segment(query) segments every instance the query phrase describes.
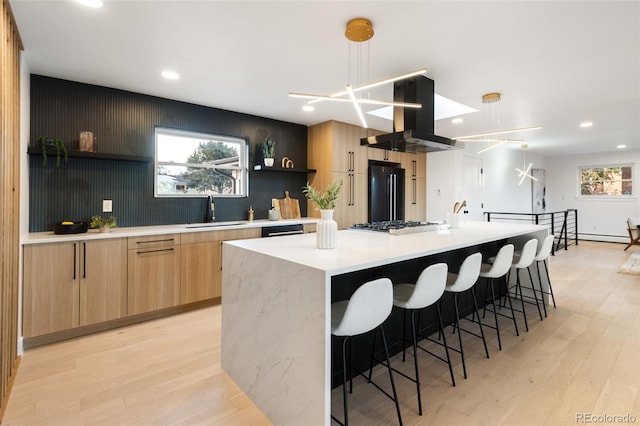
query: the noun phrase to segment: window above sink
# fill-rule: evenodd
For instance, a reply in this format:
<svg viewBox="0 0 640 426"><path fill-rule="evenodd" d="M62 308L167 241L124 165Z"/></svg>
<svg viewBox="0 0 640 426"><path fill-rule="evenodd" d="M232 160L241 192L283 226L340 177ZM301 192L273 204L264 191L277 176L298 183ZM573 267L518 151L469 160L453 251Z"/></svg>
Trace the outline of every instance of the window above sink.
<svg viewBox="0 0 640 426"><path fill-rule="evenodd" d="M195 132L159 127L155 127L155 152L154 197L201 197L205 196L226 197L246 197L248 193L248 142L243 138Z"/></svg>

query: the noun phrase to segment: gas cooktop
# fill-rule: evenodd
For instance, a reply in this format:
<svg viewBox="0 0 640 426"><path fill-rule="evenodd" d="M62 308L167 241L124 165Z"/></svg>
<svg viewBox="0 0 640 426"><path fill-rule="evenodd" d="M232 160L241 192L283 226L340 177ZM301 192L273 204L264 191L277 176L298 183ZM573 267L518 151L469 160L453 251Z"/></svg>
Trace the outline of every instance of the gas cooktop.
<svg viewBox="0 0 640 426"><path fill-rule="evenodd" d="M405 221L394 220L396 221L382 221L357 224L352 225L352 229L370 230L371 231L386 232L392 234L402 234L422 232L433 231L447 229L448 225L438 222Z"/></svg>

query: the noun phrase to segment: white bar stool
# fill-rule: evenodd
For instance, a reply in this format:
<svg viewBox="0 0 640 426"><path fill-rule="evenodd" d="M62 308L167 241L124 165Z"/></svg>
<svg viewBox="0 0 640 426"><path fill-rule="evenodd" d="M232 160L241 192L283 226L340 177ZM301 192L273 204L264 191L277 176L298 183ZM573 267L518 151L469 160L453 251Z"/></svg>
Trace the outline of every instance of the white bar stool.
<svg viewBox="0 0 640 426"><path fill-rule="evenodd" d="M477 282L480 272L482 261L482 257L481 253L475 253L468 256L463 262L459 270L458 274L448 273L445 292L453 293L454 308L456 313L454 328L458 330L459 350L452 348L451 349L460 353L462 362L464 378L466 379L467 375L462 338L462 331L482 339L486 356L489 359L489 354L483 329L483 325L478 310L478 306L475 292L471 290L473 301L474 310L472 318L470 321L475 322L479 325L480 334L464 329L460 328L460 313L458 305L458 301L459 295L471 289Z"/></svg>
<svg viewBox="0 0 640 426"><path fill-rule="evenodd" d="M351 342L351 337L363 334L375 329L380 331L383 341L393 396L389 394L368 378L368 381L395 402L399 424L403 425L392 371L389 360L389 353L382 323L387 319L391 312L393 303L393 292L391 279L381 278L362 284L354 293L349 300L333 303L331 307L331 335L343 338L342 347L343 388L344 424L332 415L332 419L342 425L348 425L348 407L346 386L347 382L347 342ZM353 367L349 364L349 374ZM359 375L364 375L358 371Z"/></svg>
<svg viewBox="0 0 640 426"><path fill-rule="evenodd" d="M442 344L436 341L445 348L446 359L418 345L417 340L419 332L415 317L417 312L432 305L436 306L440 333L444 336L440 311L437 303L444 293L448 268L446 263L438 263L425 268L419 276L415 284L398 284L393 287L393 305L403 310L403 361L405 361L405 350L404 343L409 341L406 337L406 314L411 313L411 326L415 377L411 377L395 369L393 370L412 381L416 384L418 400L418 413L422 416L422 408L421 391L417 355L418 348L430 354L440 360L448 364L453 386L456 386L446 340ZM431 341L435 341L425 336L420 336Z"/></svg>
<svg viewBox="0 0 640 426"><path fill-rule="evenodd" d="M551 283L548 267L548 259L553 249L554 235L550 234L545 238L535 258L537 273L539 281L542 304L543 305L545 318L547 315L547 310L543 295L546 294L550 295L552 299L554 310L556 307L556 303ZM549 290L545 291L542 285L542 278L540 270L540 263L543 263L546 274Z"/></svg>
<svg viewBox="0 0 640 426"><path fill-rule="evenodd" d="M505 277L509 271L513 262L514 244L508 244L500 248L492 264L482 263L479 278L486 278L487 290L491 290L491 296L489 300L491 304L495 322L495 327L485 323L484 326L495 329L497 334L499 350L502 350L498 318L498 315L512 319L515 329L516 335L519 336L517 324L509 292L507 288L507 284L505 284L506 295L511 312L511 317L505 314L497 311L495 303L496 297L494 285L494 280ZM484 311L486 314L487 300L485 300Z"/></svg>
<svg viewBox="0 0 640 426"><path fill-rule="evenodd" d="M533 297L538 310L541 322L543 319L542 312L539 305L535 289L533 288L534 282L531 273L530 267L533 263L536 255L538 241L535 237L526 242L521 251L514 255L512 266L516 271L516 283L512 286L508 288L507 294L509 294L509 290L514 289L515 291L515 297L520 299L522 311L514 310L517 312L521 312L524 318L525 328L527 332L529 331L528 326L528 322L525 307L525 303L534 304L529 300L525 300L525 297L530 297L523 294L520 276L520 271L523 269L527 269L532 287L533 293Z"/></svg>

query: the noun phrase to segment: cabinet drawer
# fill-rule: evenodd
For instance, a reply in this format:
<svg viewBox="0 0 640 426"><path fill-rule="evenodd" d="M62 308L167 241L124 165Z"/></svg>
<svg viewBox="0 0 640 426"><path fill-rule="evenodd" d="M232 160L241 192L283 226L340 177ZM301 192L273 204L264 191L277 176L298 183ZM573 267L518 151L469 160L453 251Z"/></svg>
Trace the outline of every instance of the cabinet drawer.
<svg viewBox="0 0 640 426"><path fill-rule="evenodd" d="M175 234L165 234L161 235L157 235L138 237L128 237L128 249L144 249L152 247L156 247L171 246L179 244L179 235Z"/></svg>

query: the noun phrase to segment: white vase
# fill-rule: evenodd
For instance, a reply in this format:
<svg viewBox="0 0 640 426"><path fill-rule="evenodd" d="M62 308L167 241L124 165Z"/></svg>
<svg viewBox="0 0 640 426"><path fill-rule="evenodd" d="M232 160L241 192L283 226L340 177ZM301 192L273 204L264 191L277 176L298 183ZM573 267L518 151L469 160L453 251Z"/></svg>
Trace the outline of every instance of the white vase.
<svg viewBox="0 0 640 426"><path fill-rule="evenodd" d="M266 167L272 167L274 163L274 158L264 158L264 163Z"/></svg>
<svg viewBox="0 0 640 426"><path fill-rule="evenodd" d="M337 245L337 223L332 219L333 215L333 210L327 210L320 210L321 214L321 220L317 224L316 238L317 240L317 248L322 249L335 249Z"/></svg>

